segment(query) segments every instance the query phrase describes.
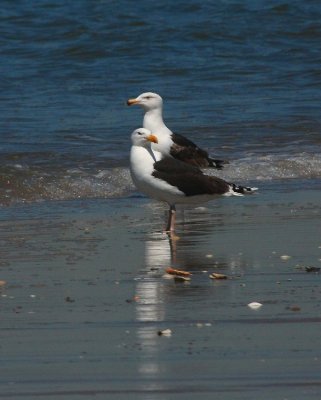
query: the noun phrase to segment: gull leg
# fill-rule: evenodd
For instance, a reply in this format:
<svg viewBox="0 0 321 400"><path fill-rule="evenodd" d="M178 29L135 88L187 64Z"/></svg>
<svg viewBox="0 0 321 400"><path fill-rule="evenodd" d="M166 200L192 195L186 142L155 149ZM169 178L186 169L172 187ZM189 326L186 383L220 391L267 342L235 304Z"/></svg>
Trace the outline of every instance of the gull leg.
<svg viewBox="0 0 321 400"><path fill-rule="evenodd" d="M175 234L174 232L167 232L168 237L169 241L171 257L171 262L172 264L176 264L177 245L177 240L179 239Z"/></svg>
<svg viewBox="0 0 321 400"><path fill-rule="evenodd" d="M176 210L175 206L172 206L170 211L171 213L171 220L170 231L173 232L175 231L176 215Z"/></svg>
<svg viewBox="0 0 321 400"><path fill-rule="evenodd" d="M175 205L170 205L168 220L166 230L168 232L174 232L175 229L176 211Z"/></svg>

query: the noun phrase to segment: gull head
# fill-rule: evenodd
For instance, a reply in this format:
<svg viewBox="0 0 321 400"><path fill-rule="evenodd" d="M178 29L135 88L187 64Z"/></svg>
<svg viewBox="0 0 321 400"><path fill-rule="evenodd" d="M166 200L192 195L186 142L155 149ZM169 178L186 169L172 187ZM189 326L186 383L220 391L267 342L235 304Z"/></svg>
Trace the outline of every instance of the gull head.
<svg viewBox="0 0 321 400"><path fill-rule="evenodd" d="M132 132L131 137L132 143L134 146L138 146L145 147L147 148L151 146L151 143L158 143L158 140L156 136L152 134L150 130L143 128L138 128Z"/></svg>
<svg viewBox="0 0 321 400"><path fill-rule="evenodd" d="M128 106L135 105L140 105L145 111L149 111L149 110L162 108L163 101L161 97L157 94L152 92L141 93L137 98L132 98L127 100L127 104Z"/></svg>

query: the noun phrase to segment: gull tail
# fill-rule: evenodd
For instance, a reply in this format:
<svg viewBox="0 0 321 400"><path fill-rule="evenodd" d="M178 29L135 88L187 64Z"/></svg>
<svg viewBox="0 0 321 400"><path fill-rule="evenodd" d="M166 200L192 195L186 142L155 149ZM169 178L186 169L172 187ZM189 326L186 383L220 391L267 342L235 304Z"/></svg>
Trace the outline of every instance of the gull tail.
<svg viewBox="0 0 321 400"><path fill-rule="evenodd" d="M229 162L228 161L215 159L208 157L209 167L214 168L220 170L222 170L223 169L225 164L229 164Z"/></svg>
<svg viewBox="0 0 321 400"><path fill-rule="evenodd" d="M235 192L232 194L239 195L252 194L256 192L259 189L255 187L248 187L237 185L233 183L231 184L230 184L232 192Z"/></svg>

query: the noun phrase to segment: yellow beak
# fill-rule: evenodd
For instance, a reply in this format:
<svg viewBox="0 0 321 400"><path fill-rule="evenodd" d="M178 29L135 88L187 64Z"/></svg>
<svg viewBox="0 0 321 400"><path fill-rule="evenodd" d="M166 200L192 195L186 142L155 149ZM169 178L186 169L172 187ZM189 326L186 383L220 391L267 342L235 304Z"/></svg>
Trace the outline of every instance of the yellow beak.
<svg viewBox="0 0 321 400"><path fill-rule="evenodd" d="M158 142L158 140L156 136L152 134L150 134L147 138L148 142L149 141L157 144Z"/></svg>
<svg viewBox="0 0 321 400"><path fill-rule="evenodd" d="M139 103L139 100L135 99L128 99L127 101L127 105L129 106L134 105Z"/></svg>

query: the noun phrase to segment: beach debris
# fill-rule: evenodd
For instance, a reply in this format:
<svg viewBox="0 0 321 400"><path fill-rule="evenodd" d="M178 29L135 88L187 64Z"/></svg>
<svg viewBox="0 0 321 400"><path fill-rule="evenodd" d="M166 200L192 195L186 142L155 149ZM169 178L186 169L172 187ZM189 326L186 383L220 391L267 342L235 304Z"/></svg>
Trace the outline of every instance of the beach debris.
<svg viewBox="0 0 321 400"><path fill-rule="evenodd" d="M213 258L213 254L206 254L206 256L204 257L209 258Z"/></svg>
<svg viewBox="0 0 321 400"><path fill-rule="evenodd" d="M6 281L4 280L0 280L0 288L6 285Z"/></svg>
<svg viewBox="0 0 321 400"><path fill-rule="evenodd" d="M159 330L158 332L158 335L161 336L166 336L168 337L172 335L172 333L171 329L167 329L169 328L163 330Z"/></svg>
<svg viewBox="0 0 321 400"><path fill-rule="evenodd" d="M66 298L65 296L65 301L71 303L72 303L76 301L69 296L67 296Z"/></svg>
<svg viewBox="0 0 321 400"><path fill-rule="evenodd" d="M128 299L126 299L126 302L129 303L137 302L139 300L139 296L133 296L132 298Z"/></svg>
<svg viewBox="0 0 321 400"><path fill-rule="evenodd" d="M261 308L262 304L263 303L256 302L252 302L246 305L248 306L248 307L254 310L256 310L260 308Z"/></svg>
<svg viewBox="0 0 321 400"><path fill-rule="evenodd" d="M292 258L291 257L290 255L281 255L280 258L281 260L286 261Z"/></svg>
<svg viewBox="0 0 321 400"><path fill-rule="evenodd" d="M169 267L165 270L167 274L177 276L186 277L190 277L192 274L190 272L182 270L175 269L170 267Z"/></svg>
<svg viewBox="0 0 321 400"><path fill-rule="evenodd" d="M286 309L294 312L298 312L301 311L301 307L297 305L293 305L286 308Z"/></svg>
<svg viewBox="0 0 321 400"><path fill-rule="evenodd" d="M208 276L212 279L222 280L227 279L229 278L225 275L220 273L213 273Z"/></svg>
<svg viewBox="0 0 321 400"><path fill-rule="evenodd" d="M321 268L320 267L308 266L306 268L305 266L305 271L309 273L313 272L316 273L320 272Z"/></svg>

